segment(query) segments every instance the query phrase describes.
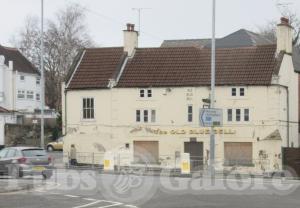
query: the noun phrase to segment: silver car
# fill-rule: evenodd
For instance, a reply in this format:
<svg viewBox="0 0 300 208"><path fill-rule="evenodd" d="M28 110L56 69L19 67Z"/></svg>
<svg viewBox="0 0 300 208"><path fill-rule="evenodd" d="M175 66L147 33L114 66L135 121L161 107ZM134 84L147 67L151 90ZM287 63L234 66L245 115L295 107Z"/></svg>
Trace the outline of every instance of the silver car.
<svg viewBox="0 0 300 208"><path fill-rule="evenodd" d="M53 168L52 159L47 153L44 149L39 148L35 147L8 147L0 150L0 174L7 175L17 178L29 175L42 175L44 179L48 179L52 176L53 172Z"/></svg>

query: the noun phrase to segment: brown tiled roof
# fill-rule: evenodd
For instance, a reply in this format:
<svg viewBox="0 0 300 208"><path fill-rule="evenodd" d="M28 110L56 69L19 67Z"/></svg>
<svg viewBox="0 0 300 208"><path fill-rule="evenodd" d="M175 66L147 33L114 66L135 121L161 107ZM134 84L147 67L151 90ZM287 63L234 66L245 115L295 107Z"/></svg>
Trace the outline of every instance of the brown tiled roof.
<svg viewBox="0 0 300 208"><path fill-rule="evenodd" d="M106 88L109 82L109 79L113 78L118 70L120 64L123 60L123 54L124 56L123 48L119 47L114 48L90 48L85 50L83 57L77 69L75 69L73 77L72 76L69 84L68 89L73 89L94 88Z"/></svg>
<svg viewBox="0 0 300 208"><path fill-rule="evenodd" d="M31 62L23 56L21 52L15 48L11 48L2 46L0 44L0 55L3 55L5 58L5 63L8 67L9 61L13 61L13 69L18 71L20 72L34 74L39 74L39 72Z"/></svg>
<svg viewBox="0 0 300 208"><path fill-rule="evenodd" d="M137 49L134 58L130 59L124 71L118 84L118 87L142 87L185 86L206 86L210 85L211 57L211 49L202 49L183 47L179 48L145 48ZM271 85L272 74L276 73L277 61L275 57L276 45L265 45L263 46L247 47L235 48L217 49L216 54L216 85Z"/></svg>

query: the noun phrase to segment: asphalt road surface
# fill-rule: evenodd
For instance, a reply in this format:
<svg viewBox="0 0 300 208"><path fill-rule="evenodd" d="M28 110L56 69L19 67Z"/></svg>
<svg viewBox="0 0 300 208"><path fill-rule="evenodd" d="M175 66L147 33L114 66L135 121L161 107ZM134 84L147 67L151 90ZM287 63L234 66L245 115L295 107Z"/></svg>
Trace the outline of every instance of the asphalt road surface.
<svg viewBox="0 0 300 208"><path fill-rule="evenodd" d="M125 173L120 175L100 174L94 171L58 170L52 179L46 181L42 181L41 177L36 177L27 179L43 185L29 191L24 191L0 194L0 207L7 208L15 208L19 207L32 208L104 208L108 207L117 208L132 208L136 207L143 208L207 208L260 208L264 207L277 208L293 208L300 207L300 181L286 180L277 179L271 180L255 179L251 178L237 179L228 179L220 178L213 180L209 178L175 178L152 176L142 176L138 173L132 174Z"/></svg>

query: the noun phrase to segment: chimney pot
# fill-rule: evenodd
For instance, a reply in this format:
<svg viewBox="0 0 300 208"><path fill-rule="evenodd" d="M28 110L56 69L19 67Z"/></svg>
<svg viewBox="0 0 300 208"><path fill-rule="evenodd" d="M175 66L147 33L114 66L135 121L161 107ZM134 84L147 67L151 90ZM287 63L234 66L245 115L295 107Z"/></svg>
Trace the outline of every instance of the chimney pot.
<svg viewBox="0 0 300 208"><path fill-rule="evenodd" d="M285 17L281 17L281 24L289 25L289 19Z"/></svg>
<svg viewBox="0 0 300 208"><path fill-rule="evenodd" d="M129 23L127 23L127 31L130 31L131 27L131 24Z"/></svg>

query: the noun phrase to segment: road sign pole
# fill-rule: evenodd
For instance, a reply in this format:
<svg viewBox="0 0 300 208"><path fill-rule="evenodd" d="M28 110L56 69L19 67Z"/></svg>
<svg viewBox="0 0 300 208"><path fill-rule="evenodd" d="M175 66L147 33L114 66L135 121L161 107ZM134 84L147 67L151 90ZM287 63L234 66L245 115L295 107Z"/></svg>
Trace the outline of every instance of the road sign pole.
<svg viewBox="0 0 300 208"><path fill-rule="evenodd" d="M211 85L210 104L210 108L214 108L215 96L215 57L216 53L215 40L215 30L216 4L216 0L213 0L212 11L212 30L211 57ZM211 177L214 177L215 175L215 139L214 128L212 124L210 134L210 158L209 163L211 173Z"/></svg>

